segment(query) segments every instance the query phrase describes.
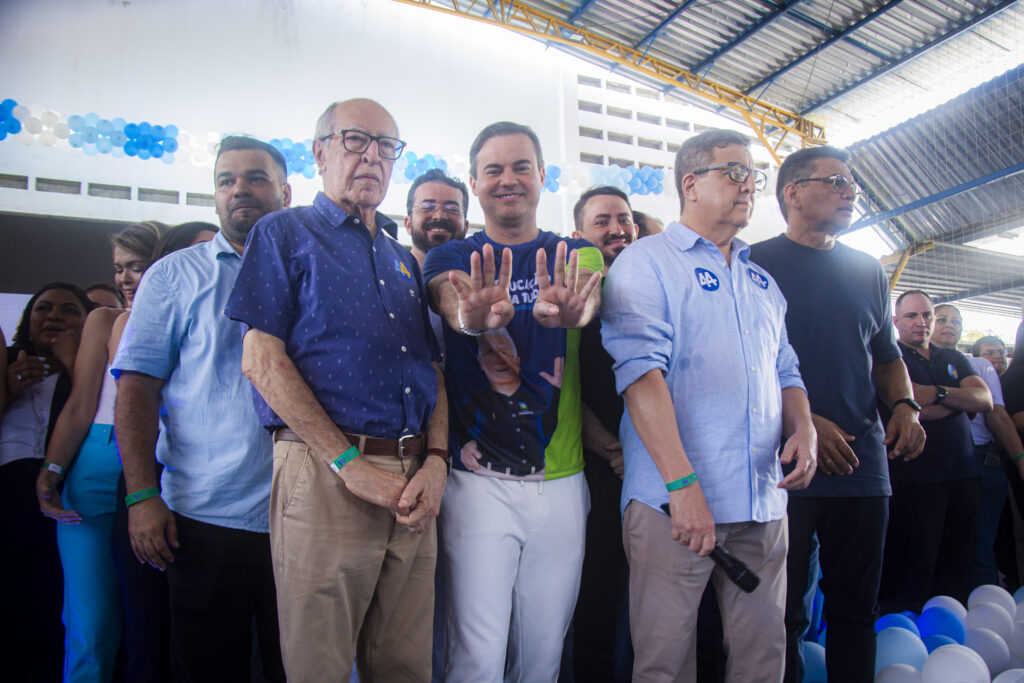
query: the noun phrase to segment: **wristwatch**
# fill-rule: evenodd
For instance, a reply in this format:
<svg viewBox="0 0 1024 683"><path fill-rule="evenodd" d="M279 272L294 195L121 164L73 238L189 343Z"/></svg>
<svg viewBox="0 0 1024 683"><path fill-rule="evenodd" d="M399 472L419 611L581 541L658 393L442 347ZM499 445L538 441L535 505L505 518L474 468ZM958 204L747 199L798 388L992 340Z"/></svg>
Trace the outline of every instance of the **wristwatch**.
<svg viewBox="0 0 1024 683"><path fill-rule="evenodd" d="M935 405L941 404L943 400L947 397L947 392L946 388L940 385L935 386L936 392L936 397L934 401Z"/></svg>
<svg viewBox="0 0 1024 683"><path fill-rule="evenodd" d="M922 410L922 406L916 401L912 398L906 397L897 400L893 402L893 409L900 404L905 404L917 412L919 412Z"/></svg>

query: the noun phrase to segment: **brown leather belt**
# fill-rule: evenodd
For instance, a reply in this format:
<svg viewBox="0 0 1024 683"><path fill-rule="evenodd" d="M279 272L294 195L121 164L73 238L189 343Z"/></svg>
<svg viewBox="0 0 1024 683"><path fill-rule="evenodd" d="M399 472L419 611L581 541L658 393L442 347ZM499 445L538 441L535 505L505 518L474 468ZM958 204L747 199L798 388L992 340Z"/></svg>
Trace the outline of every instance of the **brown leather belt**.
<svg viewBox="0 0 1024 683"><path fill-rule="evenodd" d="M344 437L363 454L370 455L388 455L403 458L421 455L425 449L425 436L421 434L404 436L397 439L387 439L347 433L343 432ZM274 441L285 441L305 443L300 437L287 427L277 428L274 434Z"/></svg>

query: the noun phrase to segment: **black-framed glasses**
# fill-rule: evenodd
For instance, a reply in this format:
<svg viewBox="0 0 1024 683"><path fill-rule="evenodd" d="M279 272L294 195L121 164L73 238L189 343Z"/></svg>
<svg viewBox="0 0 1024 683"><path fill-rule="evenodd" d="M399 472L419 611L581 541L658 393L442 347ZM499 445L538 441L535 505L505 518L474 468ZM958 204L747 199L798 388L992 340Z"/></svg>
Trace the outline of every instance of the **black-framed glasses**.
<svg viewBox="0 0 1024 683"><path fill-rule="evenodd" d="M451 201L440 203L435 200L424 200L415 205L415 208L426 213L433 213L439 206L446 215L454 217L460 217L464 214L462 208L457 202Z"/></svg>
<svg viewBox="0 0 1024 683"><path fill-rule="evenodd" d="M728 176L732 181L743 185L753 174L754 180L755 190L759 192L764 190L767 184L767 176L763 171L752 169L741 163L733 161L720 164L714 166L693 171L695 175L706 173L714 170L725 169Z"/></svg>
<svg viewBox="0 0 1024 683"><path fill-rule="evenodd" d="M372 142L376 142L379 156L388 160L398 160L407 143L397 138L388 136L375 136L357 129L344 129L346 130L335 131L321 137L321 141L337 136L341 136L343 145L346 150L353 153L361 154L367 150Z"/></svg>
<svg viewBox="0 0 1024 683"><path fill-rule="evenodd" d="M862 191L861 187L855 182L840 173L825 177L815 177L802 179L793 181L795 183L808 182L813 181L831 184L833 190L839 193L845 193L849 187L855 195L860 195Z"/></svg>

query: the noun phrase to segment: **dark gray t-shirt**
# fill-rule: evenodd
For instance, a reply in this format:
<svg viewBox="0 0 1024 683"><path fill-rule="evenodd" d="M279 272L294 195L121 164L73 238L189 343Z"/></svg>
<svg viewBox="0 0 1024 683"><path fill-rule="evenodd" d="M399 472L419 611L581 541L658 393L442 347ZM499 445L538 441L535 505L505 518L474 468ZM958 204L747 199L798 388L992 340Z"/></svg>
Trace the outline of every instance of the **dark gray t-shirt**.
<svg viewBox="0 0 1024 683"><path fill-rule="evenodd" d="M806 247L780 235L751 246L751 260L765 268L775 279L788 304L786 320L789 339L798 356L801 375L807 388L812 412L830 420L856 439L850 444L861 464L848 476L817 474L807 489L789 492L794 496L856 497L890 495L886 450L883 444L884 432L877 410L875 388L871 378L872 365L899 359L889 300L887 279L879 263L869 255L840 244L828 251Z"/></svg>

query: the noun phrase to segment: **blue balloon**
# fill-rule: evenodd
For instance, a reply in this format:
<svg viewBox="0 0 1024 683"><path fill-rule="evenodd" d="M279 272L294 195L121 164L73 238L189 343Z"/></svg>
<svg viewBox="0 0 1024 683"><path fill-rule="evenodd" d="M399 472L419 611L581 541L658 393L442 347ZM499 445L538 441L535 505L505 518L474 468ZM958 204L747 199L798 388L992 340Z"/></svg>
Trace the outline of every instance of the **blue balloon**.
<svg viewBox="0 0 1024 683"><path fill-rule="evenodd" d="M152 125L148 122L143 121L138 124L139 135L150 135L152 131Z"/></svg>
<svg viewBox="0 0 1024 683"><path fill-rule="evenodd" d="M152 144L149 149L150 154L154 158L158 158L162 157L164 153L164 149L162 145L158 142Z"/></svg>
<svg viewBox="0 0 1024 683"><path fill-rule="evenodd" d="M177 141L175 137L166 137L163 142L163 146L166 152L171 153L176 152L179 146Z"/></svg>
<svg viewBox="0 0 1024 683"><path fill-rule="evenodd" d="M654 168L654 175L656 176L659 181L664 179L664 170L660 168L656 168L655 170Z"/></svg>
<svg viewBox="0 0 1024 683"><path fill-rule="evenodd" d="M659 182L655 187L653 190L654 195L655 194L662 194L663 190L663 185Z"/></svg>
<svg viewBox="0 0 1024 683"><path fill-rule="evenodd" d="M151 134L154 138L161 139L165 136L164 127L160 125L157 125L152 128Z"/></svg>
<svg viewBox="0 0 1024 683"><path fill-rule="evenodd" d="M123 118L117 117L111 121L112 127L115 130L119 130L123 131L127 123Z"/></svg>
<svg viewBox="0 0 1024 683"><path fill-rule="evenodd" d="M161 159L164 164L170 165L174 163L174 155L170 153L165 153Z"/></svg>
<svg viewBox="0 0 1024 683"><path fill-rule="evenodd" d="M123 130L116 130L116 129L111 132L109 139L113 146L118 147L123 147L127 140L128 139Z"/></svg>
<svg viewBox="0 0 1024 683"><path fill-rule="evenodd" d="M7 131L5 126L0 125L0 141L3 141L7 136Z"/></svg>
<svg viewBox="0 0 1024 683"><path fill-rule="evenodd" d="M557 180L561 177L561 169L555 165L550 165L549 168L548 174L552 177Z"/></svg>
<svg viewBox="0 0 1024 683"><path fill-rule="evenodd" d="M634 178L629 181L629 185L632 191L637 191L642 187L642 181L638 178Z"/></svg>
<svg viewBox="0 0 1024 683"><path fill-rule="evenodd" d="M311 179L315 177L317 170L318 169L314 166L307 165L304 169L302 173L303 176L308 179Z"/></svg>
<svg viewBox="0 0 1024 683"><path fill-rule="evenodd" d="M81 132L82 136L86 143L90 144L94 144L99 138L99 134L96 128L92 126L86 126Z"/></svg>
<svg viewBox="0 0 1024 683"><path fill-rule="evenodd" d="M894 627L903 628L911 632L920 637L920 633L914 622L903 614L887 614L876 621L875 628L876 634L887 628Z"/></svg>
<svg viewBox="0 0 1024 683"><path fill-rule="evenodd" d="M966 634L964 625L955 612L943 607L932 607L923 611L916 624L922 638L935 635L942 635L950 637L958 644L963 644Z"/></svg>
<svg viewBox="0 0 1024 683"><path fill-rule="evenodd" d="M164 127L164 132L165 138L175 138L179 135L179 130L177 126L171 124Z"/></svg>
<svg viewBox="0 0 1024 683"><path fill-rule="evenodd" d="M81 148L84 143L83 136L79 133L74 133L69 136L68 141L70 145L74 148Z"/></svg>
<svg viewBox="0 0 1024 683"><path fill-rule="evenodd" d="M274 138L269 141L269 144L279 150L281 150L282 149L282 145L281 140L277 138Z"/></svg>
<svg viewBox="0 0 1024 683"><path fill-rule="evenodd" d="M76 114L69 117L67 122L68 126L71 130L76 132L80 130L86 126L85 119L81 116Z"/></svg>
<svg viewBox="0 0 1024 683"><path fill-rule="evenodd" d="M418 175L416 169L414 165L410 164L405 170L404 174L405 178L411 181L415 179Z"/></svg>
<svg viewBox="0 0 1024 683"><path fill-rule="evenodd" d="M281 143L282 148L286 149L291 147L293 145L293 141L289 138L288 139L287 137L280 140L280 145Z"/></svg>
<svg viewBox="0 0 1024 683"><path fill-rule="evenodd" d="M293 153L300 157L306 152L306 147L302 143L296 142L292 145L291 149Z"/></svg>
<svg viewBox="0 0 1024 683"><path fill-rule="evenodd" d="M143 160L147 160L151 157L151 153L149 147L140 147L137 155L139 159Z"/></svg>
<svg viewBox="0 0 1024 683"><path fill-rule="evenodd" d="M109 136L113 130L113 126L112 122L106 119L102 119L97 124L96 128L99 134L105 136Z"/></svg>
<svg viewBox="0 0 1024 683"><path fill-rule="evenodd" d="M437 158L436 162L436 166L443 171L447 171L448 166L446 160L442 158Z"/></svg>
<svg viewBox="0 0 1024 683"><path fill-rule="evenodd" d="M428 166L428 168L433 168L435 161L434 155L430 153L424 155L423 160Z"/></svg>
<svg viewBox="0 0 1024 683"><path fill-rule="evenodd" d="M890 627L878 632L876 643L875 675L885 667L894 664L906 664L920 670L928 656L928 650L919 637L907 629L898 627Z"/></svg>
<svg viewBox="0 0 1024 683"><path fill-rule="evenodd" d="M89 156L95 156L98 152L97 148L95 144L85 144L82 148L83 153Z"/></svg>
<svg viewBox="0 0 1024 683"><path fill-rule="evenodd" d="M0 102L0 119L4 119L9 117L18 103L12 99L7 98Z"/></svg>
<svg viewBox="0 0 1024 683"><path fill-rule="evenodd" d="M22 124L19 120L12 117L5 120L4 124L8 133L12 134L16 134L20 132L22 128Z"/></svg>
<svg viewBox="0 0 1024 683"><path fill-rule="evenodd" d="M905 610L901 614L909 619L916 624L917 620L919 616L918 613L909 610Z"/></svg>
<svg viewBox="0 0 1024 683"><path fill-rule="evenodd" d="M800 642L804 663L804 672L802 683L825 683L827 680L827 674L825 660L825 648L817 643L806 641Z"/></svg>
<svg viewBox="0 0 1024 683"><path fill-rule="evenodd" d="M141 127L140 129L140 134L137 139L138 144L140 149L147 148L153 144L154 140L152 136L148 134L141 133Z"/></svg>
<svg viewBox="0 0 1024 683"><path fill-rule="evenodd" d="M140 133L140 126L135 123L129 123L124 126L124 133L126 137L133 140L138 138Z"/></svg>
<svg viewBox="0 0 1024 683"><path fill-rule="evenodd" d="M128 156L136 156L139 152L139 148L137 142L133 140L128 140L123 147L124 153Z"/></svg>
<svg viewBox="0 0 1024 683"><path fill-rule="evenodd" d="M952 638L942 635L934 635L923 638L923 642L929 654L936 649L945 645L958 644Z"/></svg>
<svg viewBox="0 0 1024 683"><path fill-rule="evenodd" d="M404 155L410 165L412 165L416 163L418 159L417 155L411 151L407 151Z"/></svg>
<svg viewBox="0 0 1024 683"><path fill-rule="evenodd" d="M98 114L90 112L85 115L84 119L87 126L93 127L97 126L100 120Z"/></svg>
<svg viewBox="0 0 1024 683"><path fill-rule="evenodd" d="M103 154L107 154L112 150L113 146L112 141L108 138L100 138L96 143L96 147L99 152Z"/></svg>

